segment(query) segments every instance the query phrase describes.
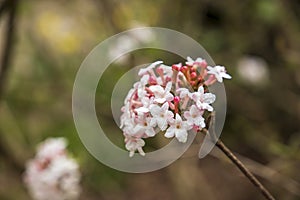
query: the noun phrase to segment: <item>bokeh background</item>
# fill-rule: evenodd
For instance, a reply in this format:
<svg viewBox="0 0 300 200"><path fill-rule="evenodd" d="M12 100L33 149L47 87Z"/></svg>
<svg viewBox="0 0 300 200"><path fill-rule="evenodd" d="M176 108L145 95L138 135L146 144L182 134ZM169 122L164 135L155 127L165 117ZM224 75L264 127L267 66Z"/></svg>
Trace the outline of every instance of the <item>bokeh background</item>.
<svg viewBox="0 0 300 200"><path fill-rule="evenodd" d="M102 199L107 200L132 199L141 200L164 199L203 199L207 200L224 199L237 200L264 199L261 195L237 169L216 149L206 158L199 160L196 155L200 144L196 142L184 156L170 166L155 172L144 174L129 174L116 171L101 164L88 153L80 141L74 126L71 107L73 82L80 64L93 47L108 37L130 28L142 26L155 26L173 29L188 35L203 45L215 62L226 66L233 79L225 82L228 101L227 117L221 138L257 176L278 199L295 200L300 198L300 148L300 2L296 0L247 0L243 1L233 0L222 1L196 0L155 0L151 1L131 0L126 1L108 0L44 0L40 1L30 0L0 0L0 164L0 199L31 199L22 181L22 175L26 161L34 156L36 145L48 137L66 137L69 141L69 149L81 166L83 191L80 199ZM99 119L112 140L118 145L123 146L123 136L113 120L110 107L110 99L113 86L120 77L133 66L163 59L167 65L184 60L167 52L155 50L139 50L117 61L105 72L105 78L101 79L97 92L96 105ZM125 46L131 41L124 41ZM157 141L152 141L154 148Z"/></svg>

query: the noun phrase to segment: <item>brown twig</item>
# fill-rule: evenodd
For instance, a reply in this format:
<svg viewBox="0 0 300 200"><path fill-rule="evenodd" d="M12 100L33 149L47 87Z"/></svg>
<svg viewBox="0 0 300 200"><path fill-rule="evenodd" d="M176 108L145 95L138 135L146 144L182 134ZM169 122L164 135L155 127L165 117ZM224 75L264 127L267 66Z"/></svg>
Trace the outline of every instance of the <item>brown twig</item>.
<svg viewBox="0 0 300 200"><path fill-rule="evenodd" d="M259 189L266 199L271 200L275 200L275 199L271 194L261 183L247 168L232 152L231 150L226 147L224 143L220 140L219 139L216 143L216 146L232 161L240 170L250 181L253 185L254 185Z"/></svg>
<svg viewBox="0 0 300 200"><path fill-rule="evenodd" d="M248 178L251 183L259 189L266 199L271 200L275 200L275 199L271 194L262 184L250 171L233 153L230 149L226 147L226 146L221 140L216 137L215 130L215 112L213 112L209 115L208 119L207 126L208 129L204 129L202 130L205 134L209 135L212 141L215 141L215 145L231 160L233 164L235 164L244 175Z"/></svg>

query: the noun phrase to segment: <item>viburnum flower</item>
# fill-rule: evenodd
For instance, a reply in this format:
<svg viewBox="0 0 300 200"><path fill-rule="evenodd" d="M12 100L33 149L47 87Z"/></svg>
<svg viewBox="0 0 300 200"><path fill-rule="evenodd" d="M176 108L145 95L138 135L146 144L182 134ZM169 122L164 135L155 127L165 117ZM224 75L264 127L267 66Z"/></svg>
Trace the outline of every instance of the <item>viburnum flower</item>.
<svg viewBox="0 0 300 200"><path fill-rule="evenodd" d="M130 137L126 137L125 141L126 143L126 150L127 148L130 152L129 156L131 157L133 156L135 151L138 150L138 151L141 155L145 155L145 154L142 148L145 144L144 140L139 138Z"/></svg>
<svg viewBox="0 0 300 200"><path fill-rule="evenodd" d="M34 159L28 161L26 165L26 170L24 176L24 181L33 199L38 200L60 200L64 199L68 200L73 199L78 199L80 192L80 185L79 185L81 174L80 176L79 167L75 160L67 155L66 145L67 145L65 138L50 138L40 144L37 150L37 153Z"/></svg>
<svg viewBox="0 0 300 200"><path fill-rule="evenodd" d="M187 131L191 129L192 129L192 127L187 121L183 121L180 115L177 112L176 117L176 118L171 120L170 126L167 130L165 134L165 137L170 138L175 136L178 140L180 142L186 142L187 140L187 135L188 135Z"/></svg>
<svg viewBox="0 0 300 200"><path fill-rule="evenodd" d="M208 71L207 73L210 74L214 75L214 76L217 80L219 82L223 82L223 78L227 79L231 79L232 77L228 74L227 74L224 66L217 66L213 67L209 66L207 67Z"/></svg>
<svg viewBox="0 0 300 200"><path fill-rule="evenodd" d="M144 134L149 137L153 137L155 135L155 131L154 130L153 125L151 125L151 118L147 117L148 118L140 117L137 120L137 124L132 131L134 131L132 132L136 134L134 135L139 135Z"/></svg>
<svg viewBox="0 0 300 200"><path fill-rule="evenodd" d="M172 119L174 115L173 112L169 111L169 105L166 101L161 107L157 105L155 105L151 106L150 111L153 117L151 123L154 125L156 125L163 131L167 128L168 124L168 120Z"/></svg>
<svg viewBox="0 0 300 200"><path fill-rule="evenodd" d="M193 105L191 106L189 111L185 111L184 113L184 117L186 118L189 125L195 125L200 127L203 128L206 126L204 117L203 116L204 111L199 109L199 108L196 107L198 106Z"/></svg>
<svg viewBox="0 0 300 200"><path fill-rule="evenodd" d="M213 67L208 66L206 61L201 58L193 59L188 57L185 65L181 63L171 65L171 66L164 65L162 61L158 61L151 64L147 67L139 70L140 80L134 83L133 87L128 93L124 101L124 106L121 108L122 114L120 118L120 127L123 131L125 138L125 147L130 153L131 158L137 150L143 157L145 154L142 148L145 146L145 138L154 137L162 131L167 139L175 137L179 142L186 143L190 130L200 130L206 126L205 121L205 113L209 113L213 111L213 104L217 96L209 92L209 86L213 84L217 81L221 82L225 78L232 77L226 73L226 70L219 66Z"/></svg>
<svg viewBox="0 0 300 200"><path fill-rule="evenodd" d="M198 89L198 91L191 94L190 93L190 98L195 101L195 102L197 106L200 110L204 110L213 111L213 107L210 104L214 102L216 98L214 94L210 93L204 93L204 89L203 86L200 86Z"/></svg>
<svg viewBox="0 0 300 200"><path fill-rule="evenodd" d="M174 97L170 92L172 84L172 82L169 82L164 89L162 86L158 85L153 85L149 87L150 91L154 94L154 101L157 103L164 103L164 102L173 100L173 96Z"/></svg>
<svg viewBox="0 0 300 200"><path fill-rule="evenodd" d="M198 65L199 66L206 66L207 64L205 60L201 58L196 58L198 59L194 60L190 57L188 55L186 64L190 66Z"/></svg>

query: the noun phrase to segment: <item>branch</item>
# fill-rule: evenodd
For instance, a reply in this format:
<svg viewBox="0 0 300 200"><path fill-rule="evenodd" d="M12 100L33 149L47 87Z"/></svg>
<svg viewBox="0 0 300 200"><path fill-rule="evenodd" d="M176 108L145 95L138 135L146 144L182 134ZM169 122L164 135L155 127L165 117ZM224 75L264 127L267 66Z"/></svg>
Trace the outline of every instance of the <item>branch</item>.
<svg viewBox="0 0 300 200"><path fill-rule="evenodd" d="M231 150L227 148L221 140L218 140L216 144L217 147L232 161L232 163L236 165L244 175L248 178L251 183L259 189L266 199L271 200L275 200L275 199L271 194L261 183L247 168L232 152Z"/></svg>

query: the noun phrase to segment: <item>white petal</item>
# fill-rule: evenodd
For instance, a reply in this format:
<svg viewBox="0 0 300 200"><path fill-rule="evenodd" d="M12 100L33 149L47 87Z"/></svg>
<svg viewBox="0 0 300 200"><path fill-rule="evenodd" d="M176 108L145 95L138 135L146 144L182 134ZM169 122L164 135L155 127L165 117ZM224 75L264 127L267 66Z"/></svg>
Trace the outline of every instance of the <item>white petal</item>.
<svg viewBox="0 0 300 200"><path fill-rule="evenodd" d="M141 147L140 147L137 149L139 153L141 156L145 156L145 153Z"/></svg>
<svg viewBox="0 0 300 200"><path fill-rule="evenodd" d="M161 110L165 112L166 111L169 109L169 104L166 102L162 105Z"/></svg>
<svg viewBox="0 0 300 200"><path fill-rule="evenodd" d="M158 93L162 94L160 93L164 93L164 89L159 85L153 85L148 88L155 94Z"/></svg>
<svg viewBox="0 0 300 200"><path fill-rule="evenodd" d="M145 132L147 136L151 137L155 136L155 132L153 128L150 128L145 131Z"/></svg>
<svg viewBox="0 0 300 200"><path fill-rule="evenodd" d="M224 75L223 73L223 78L230 79L232 78L230 75L225 73Z"/></svg>
<svg viewBox="0 0 300 200"><path fill-rule="evenodd" d="M204 94L204 87L202 86L201 85L198 89L198 93L203 94Z"/></svg>
<svg viewBox="0 0 300 200"><path fill-rule="evenodd" d="M179 142L185 143L187 140L187 131L183 130L177 130L175 134L176 134L176 138L177 138Z"/></svg>
<svg viewBox="0 0 300 200"><path fill-rule="evenodd" d="M172 86L172 82L168 82L165 88L166 93L167 92L170 92Z"/></svg>
<svg viewBox="0 0 300 200"><path fill-rule="evenodd" d="M144 107L138 107L140 108L137 108L134 110L140 114L143 114L149 112L149 109Z"/></svg>
<svg viewBox="0 0 300 200"><path fill-rule="evenodd" d="M167 120L162 118L161 118L157 120L158 127L163 131L166 129L168 124L167 125Z"/></svg>
<svg viewBox="0 0 300 200"><path fill-rule="evenodd" d="M176 123L181 123L182 121L182 120L181 116L177 113L176 114Z"/></svg>
<svg viewBox="0 0 300 200"><path fill-rule="evenodd" d="M150 111L153 116L159 116L161 112L161 108L157 105L151 105L150 107Z"/></svg>
<svg viewBox="0 0 300 200"><path fill-rule="evenodd" d="M154 102L162 104L162 103L166 102L166 99L164 98L156 98L155 97Z"/></svg>
<svg viewBox="0 0 300 200"><path fill-rule="evenodd" d="M174 127L169 127L164 135L165 137L170 138L174 137L175 133L175 131Z"/></svg>
<svg viewBox="0 0 300 200"><path fill-rule="evenodd" d="M213 94L211 93L207 93L203 95L203 97L204 101L202 102L210 104L214 102L216 98L217 97Z"/></svg>

